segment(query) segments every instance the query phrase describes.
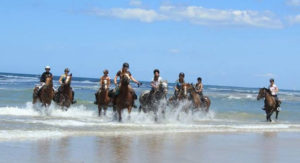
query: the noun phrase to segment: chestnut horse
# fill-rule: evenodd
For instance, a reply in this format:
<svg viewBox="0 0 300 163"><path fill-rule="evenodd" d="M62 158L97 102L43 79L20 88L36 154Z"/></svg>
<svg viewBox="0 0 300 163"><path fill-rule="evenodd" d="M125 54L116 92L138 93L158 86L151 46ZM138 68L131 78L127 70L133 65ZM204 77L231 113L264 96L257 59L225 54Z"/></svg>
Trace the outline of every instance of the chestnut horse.
<svg viewBox="0 0 300 163"><path fill-rule="evenodd" d="M52 100L54 96L53 83L53 77L51 76L47 77L46 76L46 81L44 86L38 90L40 88L36 87L35 88L33 94L33 104L34 104L39 100L42 104L42 106L48 107L51 103Z"/></svg>
<svg viewBox="0 0 300 163"><path fill-rule="evenodd" d="M266 119L269 122L273 121L271 119L271 115L272 117L273 112L276 112L276 121L278 118L279 111L277 109L277 105L276 100L272 96L270 90L266 88L262 88L260 89L259 90L259 94L258 92L257 100L264 99L262 98L266 99L264 101L265 105Z"/></svg>
<svg viewBox="0 0 300 163"><path fill-rule="evenodd" d="M123 74L121 78L121 85L119 89L119 94L114 98L116 98L115 101L116 107L115 105L114 111L117 111L119 117L119 121L122 121L122 116L121 114L123 109L127 108L128 110L129 117L130 119L130 115L134 102L135 98L134 100L133 94L129 87L130 79L129 75L125 74Z"/></svg>
<svg viewBox="0 0 300 163"><path fill-rule="evenodd" d="M161 81L159 84L158 89L156 90L151 94L150 95L150 91L146 91L141 94L139 98L140 104L139 111L140 113L143 109L143 112L146 113L150 111L153 111L155 115L155 119L157 122L157 113L160 106L162 107L162 114L166 113L165 112L165 107L160 105L162 101L162 100L166 100L166 96L168 92L168 85L167 81Z"/></svg>
<svg viewBox="0 0 300 163"><path fill-rule="evenodd" d="M175 106L179 104L179 102L183 101L188 99L188 89L189 85L188 83L184 83L184 85L183 83L177 94L177 98L174 94L173 96L169 98L168 103L168 104L172 104L170 105Z"/></svg>
<svg viewBox="0 0 300 163"><path fill-rule="evenodd" d="M109 96L109 89L107 85L108 84L103 84L99 89L99 91L97 93L97 98L96 102L97 100L98 110L98 116L101 116L102 110L103 108L104 112L104 115L106 115L106 111L108 107L111 102L111 98ZM105 79L104 81L106 81Z"/></svg>
<svg viewBox="0 0 300 163"><path fill-rule="evenodd" d="M203 111L208 112L209 110L209 108L211 104L211 100L207 96L203 96L204 101L202 101L199 94L197 93L195 88L193 84L189 84L188 86L187 84L188 90L188 91L190 94L190 99L193 103L193 105L194 109Z"/></svg>
<svg viewBox="0 0 300 163"><path fill-rule="evenodd" d="M69 108L72 103L73 97L73 95L71 85L72 75L71 73L68 77L67 75L65 82L61 87L59 91L55 93L55 102L60 106L61 106L63 110L68 110L63 107Z"/></svg>

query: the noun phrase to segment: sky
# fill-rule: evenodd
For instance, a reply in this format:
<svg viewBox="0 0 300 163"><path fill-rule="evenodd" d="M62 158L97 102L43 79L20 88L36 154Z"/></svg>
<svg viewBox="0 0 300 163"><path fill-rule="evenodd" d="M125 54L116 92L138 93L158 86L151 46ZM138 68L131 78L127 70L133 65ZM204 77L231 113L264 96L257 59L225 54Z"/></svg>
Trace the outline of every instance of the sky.
<svg viewBox="0 0 300 163"><path fill-rule="evenodd" d="M187 82L196 82L197 77L203 77L203 84L250 87L267 87L269 78L274 78L279 88L300 90L299 62L300 58L300 0L168 0L76 0L30 0L22 1L0 0L0 72L7 72L33 74L42 74L45 65L50 65L53 75L61 75L65 67L69 67L74 76L100 78L104 69L108 69L112 78L121 67L124 61L129 63L131 72L136 79L142 81L152 80L154 68L160 69L162 77L170 82L174 82L178 77L179 72L184 72Z"/></svg>

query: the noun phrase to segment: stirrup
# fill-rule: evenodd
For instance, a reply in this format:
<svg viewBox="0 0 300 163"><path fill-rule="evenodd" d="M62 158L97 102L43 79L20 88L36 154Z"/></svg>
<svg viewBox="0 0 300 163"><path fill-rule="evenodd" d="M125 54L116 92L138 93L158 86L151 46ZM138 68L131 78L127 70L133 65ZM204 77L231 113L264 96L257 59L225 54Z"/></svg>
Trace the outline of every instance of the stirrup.
<svg viewBox="0 0 300 163"><path fill-rule="evenodd" d="M74 104L78 102L75 100L71 102L73 103L71 104Z"/></svg>
<svg viewBox="0 0 300 163"><path fill-rule="evenodd" d="M277 110L278 112L282 110L281 109L280 107L277 107Z"/></svg>

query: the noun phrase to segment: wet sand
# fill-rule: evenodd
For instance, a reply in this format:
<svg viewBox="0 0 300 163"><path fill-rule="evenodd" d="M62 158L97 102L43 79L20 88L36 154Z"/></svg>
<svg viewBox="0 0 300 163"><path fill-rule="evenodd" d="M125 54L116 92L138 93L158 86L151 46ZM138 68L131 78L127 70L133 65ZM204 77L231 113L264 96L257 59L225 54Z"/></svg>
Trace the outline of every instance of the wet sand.
<svg viewBox="0 0 300 163"><path fill-rule="evenodd" d="M211 133L207 134L201 133L186 133L162 134L115 136L88 136L68 137L53 139L41 139L33 141L10 141L0 142L0 162L131 162L144 162L148 163L161 162L241 162L269 163L276 162L300 162L300 133L283 132L279 133L275 132L266 132L264 133Z"/></svg>

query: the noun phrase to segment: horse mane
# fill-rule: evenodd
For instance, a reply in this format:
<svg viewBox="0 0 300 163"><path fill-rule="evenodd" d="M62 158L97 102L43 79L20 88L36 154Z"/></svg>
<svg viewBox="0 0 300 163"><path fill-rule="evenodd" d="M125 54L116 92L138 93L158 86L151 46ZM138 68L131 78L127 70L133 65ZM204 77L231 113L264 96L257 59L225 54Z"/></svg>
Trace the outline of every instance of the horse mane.
<svg viewBox="0 0 300 163"><path fill-rule="evenodd" d="M267 93L271 94L271 93L270 89L264 88L263 88Z"/></svg>

